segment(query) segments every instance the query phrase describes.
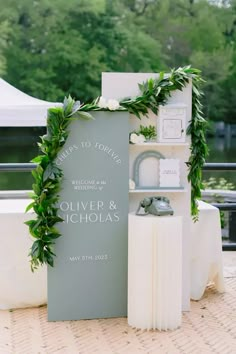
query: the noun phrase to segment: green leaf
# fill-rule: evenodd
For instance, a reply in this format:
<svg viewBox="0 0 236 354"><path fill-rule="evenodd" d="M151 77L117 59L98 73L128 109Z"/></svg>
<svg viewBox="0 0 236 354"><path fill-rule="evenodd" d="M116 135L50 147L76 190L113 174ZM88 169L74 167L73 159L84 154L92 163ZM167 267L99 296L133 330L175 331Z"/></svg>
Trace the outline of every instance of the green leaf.
<svg viewBox="0 0 236 354"><path fill-rule="evenodd" d="M43 220L42 217L39 217L37 221L35 223L32 228L33 232L36 228L37 230L37 228Z"/></svg>
<svg viewBox="0 0 236 354"><path fill-rule="evenodd" d="M50 230L50 234L57 235L61 236L59 235L61 235L58 229L54 227L51 227Z"/></svg>
<svg viewBox="0 0 236 354"><path fill-rule="evenodd" d="M71 113L75 102L70 95L69 96L64 98L63 107L65 117L68 117Z"/></svg>
<svg viewBox="0 0 236 354"><path fill-rule="evenodd" d="M76 101L73 105L72 110L70 114L70 116L72 116L79 110L80 106L81 106L80 101Z"/></svg>
<svg viewBox="0 0 236 354"><path fill-rule="evenodd" d="M31 253L32 257L36 257L37 258L41 252L42 250L42 244L41 246L42 241L40 240L38 240L34 242L31 249Z"/></svg>
<svg viewBox="0 0 236 354"><path fill-rule="evenodd" d="M53 163L49 163L47 167L45 171L44 170L43 178L43 182L44 182L49 179L55 180L55 179L57 176L61 176L61 170Z"/></svg>
<svg viewBox="0 0 236 354"><path fill-rule="evenodd" d="M36 183L32 185L33 190L37 196L39 196L41 192L40 188Z"/></svg>
<svg viewBox="0 0 236 354"><path fill-rule="evenodd" d="M47 254L46 259L47 263L52 267L54 267L54 262L53 257L49 254Z"/></svg>
<svg viewBox="0 0 236 354"><path fill-rule="evenodd" d="M31 227L34 225L35 225L36 221L34 220L29 220L23 223Z"/></svg>
<svg viewBox="0 0 236 354"><path fill-rule="evenodd" d="M82 111L79 111L75 114L80 118L88 120L94 120L94 118L90 113Z"/></svg>
<svg viewBox="0 0 236 354"><path fill-rule="evenodd" d="M62 234L56 234L51 233L47 234L46 236L44 236L43 240L51 240L52 241L62 236L60 235Z"/></svg>
<svg viewBox="0 0 236 354"><path fill-rule="evenodd" d="M42 159L46 156L44 155L39 155L37 156L30 161L36 163L41 163Z"/></svg>
<svg viewBox="0 0 236 354"><path fill-rule="evenodd" d="M26 213L31 209L32 209L35 203L36 202L33 202L31 203L26 207L25 212Z"/></svg>

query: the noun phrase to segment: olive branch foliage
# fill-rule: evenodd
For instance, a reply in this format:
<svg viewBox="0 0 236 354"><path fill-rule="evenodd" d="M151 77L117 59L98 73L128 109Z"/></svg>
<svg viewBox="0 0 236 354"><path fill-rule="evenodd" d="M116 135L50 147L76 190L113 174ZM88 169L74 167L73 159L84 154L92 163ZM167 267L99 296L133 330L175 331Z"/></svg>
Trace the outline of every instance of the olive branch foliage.
<svg viewBox="0 0 236 354"><path fill-rule="evenodd" d="M30 233L35 239L30 250L29 256L31 257L31 270L34 271L41 264L48 264L53 267L54 259L53 246L57 238L62 236L54 224L64 221L57 214L59 209L57 206L63 176L63 172L54 162L59 152L64 145L69 134L69 126L72 120L79 118L90 119L93 117L86 111L86 106L82 106L79 102L75 102L70 96L65 99L62 107L49 108L48 112L47 125L47 134L41 137L41 142L38 144L42 154L34 158L32 161L38 164L36 168L32 173L34 179L33 192L30 196L33 200L26 209L26 212L32 208L36 214L36 220L25 221L29 228ZM93 109L93 105L87 105L89 110Z"/></svg>
<svg viewBox="0 0 236 354"><path fill-rule="evenodd" d="M170 73L165 75L164 72L161 72L158 79L149 79L144 83L139 85L139 87L141 94L134 98L130 98L120 102L121 106L126 108L129 112L135 115L140 119L142 115L148 116L148 112L149 108L154 114L157 114L159 105L165 105L171 95L172 91L181 90L190 82L192 83L192 119L189 123L187 130L187 134L191 136L190 157L188 162L186 163L189 170L188 177L188 181L191 182L191 213L194 221L198 221L198 212L197 201L201 196L201 189L203 189L202 180L202 168L208 153L208 147L206 141L205 135L208 125L207 121L203 118L201 99L203 95L201 88L201 86L204 81L201 76L201 71L190 66L187 66L176 69L172 69Z"/></svg>
<svg viewBox="0 0 236 354"><path fill-rule="evenodd" d="M26 211L32 209L36 215L36 219L27 221L30 233L35 240L32 245L29 255L31 258L31 269L33 271L43 264L54 265L54 256L53 247L57 238L61 235L55 224L63 221L58 215L58 210L59 194L63 177L63 172L55 163L55 159L65 143L69 134L69 127L72 120L79 119L93 119L92 115L88 112L105 109L98 106L98 98L91 103L85 104L75 101L70 96L64 99L63 106L48 109L47 128L47 134L41 137L41 142L38 144L42 153L31 161L37 163L37 168L31 172L34 179L33 192L30 196L34 201L28 205ZM150 79L139 85L140 95L133 98L128 98L124 99L119 102L120 106L119 110L127 110L130 114L134 114L139 120L143 116L148 116L149 109L157 115L159 105L165 105L171 95L172 91L181 90L190 82L192 83L192 119L188 124L187 134L191 135L191 154L188 162L186 162L188 169L188 179L191 183L191 211L194 222L198 220L198 216L197 199L201 197L202 179L202 169L208 150L205 138L205 132L207 128L207 123L202 114L201 98L203 94L201 90L201 85L203 81L200 70L188 66L176 69L172 69L169 74L164 74L162 71L157 79Z"/></svg>

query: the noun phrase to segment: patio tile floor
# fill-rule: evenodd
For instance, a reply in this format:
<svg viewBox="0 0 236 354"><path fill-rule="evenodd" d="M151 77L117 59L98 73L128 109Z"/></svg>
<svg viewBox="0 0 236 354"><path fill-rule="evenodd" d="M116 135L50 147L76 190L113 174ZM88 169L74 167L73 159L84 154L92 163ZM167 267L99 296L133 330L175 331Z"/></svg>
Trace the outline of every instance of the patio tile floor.
<svg viewBox="0 0 236 354"><path fill-rule="evenodd" d="M217 293L213 286L208 287L201 301L191 301L191 311L183 313L182 327L174 331L161 332L157 331L145 331L132 328L128 326L126 318L105 319L58 322L47 322L47 310L46 306L35 308L6 311L0 311L0 354L85 354L94 353L109 354L113 353L117 354L122 353L137 354L141 353L154 354L206 354L210 353L231 354L236 354L236 252L225 252L224 257L226 292L222 294Z"/></svg>

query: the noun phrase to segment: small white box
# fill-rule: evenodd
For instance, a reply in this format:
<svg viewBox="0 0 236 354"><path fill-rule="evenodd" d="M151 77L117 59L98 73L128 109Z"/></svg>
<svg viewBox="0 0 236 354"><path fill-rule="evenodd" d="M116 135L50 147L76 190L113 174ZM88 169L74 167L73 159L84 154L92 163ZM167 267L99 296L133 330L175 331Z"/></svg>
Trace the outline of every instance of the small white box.
<svg viewBox="0 0 236 354"><path fill-rule="evenodd" d="M186 105L167 105L165 106L160 106L159 111L157 125L158 126L157 133L157 138L158 142L168 143L172 143L185 142L186 132Z"/></svg>

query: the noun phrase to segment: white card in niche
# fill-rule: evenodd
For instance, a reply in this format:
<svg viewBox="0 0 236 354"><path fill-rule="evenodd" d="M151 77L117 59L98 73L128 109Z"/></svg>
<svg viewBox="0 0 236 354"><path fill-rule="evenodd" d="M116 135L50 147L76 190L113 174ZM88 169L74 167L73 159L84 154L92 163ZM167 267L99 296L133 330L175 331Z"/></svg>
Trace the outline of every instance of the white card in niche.
<svg viewBox="0 0 236 354"><path fill-rule="evenodd" d="M179 187L180 185L180 163L179 159L160 159L160 187Z"/></svg>
<svg viewBox="0 0 236 354"><path fill-rule="evenodd" d="M163 127L162 125L163 130L162 135L164 139L180 139L182 136L182 120L180 119L164 119L163 122Z"/></svg>

